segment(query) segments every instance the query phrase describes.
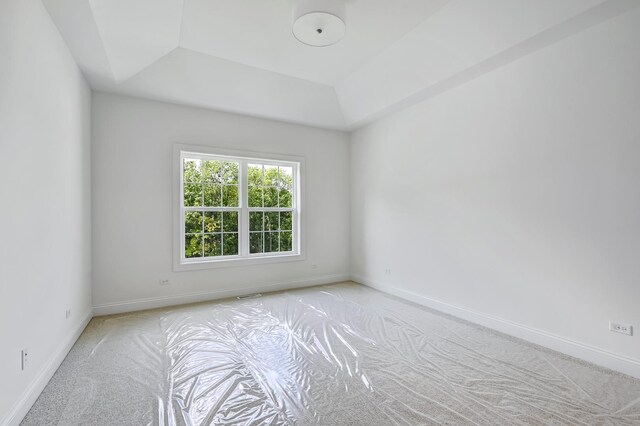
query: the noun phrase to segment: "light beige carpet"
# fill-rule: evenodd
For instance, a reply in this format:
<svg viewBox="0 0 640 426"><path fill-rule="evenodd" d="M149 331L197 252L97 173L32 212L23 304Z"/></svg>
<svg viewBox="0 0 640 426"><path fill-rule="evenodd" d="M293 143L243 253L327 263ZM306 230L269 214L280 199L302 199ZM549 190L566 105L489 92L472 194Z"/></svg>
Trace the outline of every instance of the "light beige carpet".
<svg viewBox="0 0 640 426"><path fill-rule="evenodd" d="M640 381L534 346L354 284L348 283L266 295L255 299L222 301L94 319L23 422L27 425L210 425L429 425L433 424L518 425L623 425L640 424Z"/></svg>

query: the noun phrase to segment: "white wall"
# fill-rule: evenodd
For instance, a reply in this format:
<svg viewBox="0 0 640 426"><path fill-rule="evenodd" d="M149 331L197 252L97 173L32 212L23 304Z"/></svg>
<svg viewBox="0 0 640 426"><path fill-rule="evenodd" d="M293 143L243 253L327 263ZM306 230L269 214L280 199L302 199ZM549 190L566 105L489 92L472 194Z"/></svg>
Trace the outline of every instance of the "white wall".
<svg viewBox="0 0 640 426"><path fill-rule="evenodd" d="M91 309L90 256L90 91L68 50L39 0L3 0L0 4L0 193L3 201L0 210L0 357L0 424L6 421L19 422L62 358ZM30 359L27 369L21 372L21 348L29 348ZM64 313L71 308L71 317L67 320Z"/></svg>
<svg viewBox="0 0 640 426"><path fill-rule="evenodd" d="M352 269L358 279L419 301L434 300L520 324L522 335L527 326L548 333L636 360L636 375L640 370L640 232L640 51L640 10L634 10L445 93L358 130L351 137L351 231ZM630 337L608 332L608 319L629 321L636 326L636 336Z"/></svg>
<svg viewBox="0 0 640 426"><path fill-rule="evenodd" d="M349 271L349 209L348 136L343 133L152 101L94 92L93 101L92 150L93 166L93 263L94 305L100 313L185 302L247 292L256 287L274 285L272 289L345 279ZM188 272L172 272L172 150L175 143L215 146L230 149L246 150L304 156L306 160L307 247L305 261L244 267L230 267ZM171 286L159 286L159 279L170 279Z"/></svg>

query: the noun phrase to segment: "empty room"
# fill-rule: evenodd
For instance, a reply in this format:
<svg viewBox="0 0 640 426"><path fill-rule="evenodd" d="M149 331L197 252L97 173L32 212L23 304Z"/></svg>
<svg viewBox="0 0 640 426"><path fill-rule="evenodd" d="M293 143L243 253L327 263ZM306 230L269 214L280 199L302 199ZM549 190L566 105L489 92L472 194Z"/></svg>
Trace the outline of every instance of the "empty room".
<svg viewBox="0 0 640 426"><path fill-rule="evenodd" d="M285 425L640 425L640 0L0 0L0 426Z"/></svg>

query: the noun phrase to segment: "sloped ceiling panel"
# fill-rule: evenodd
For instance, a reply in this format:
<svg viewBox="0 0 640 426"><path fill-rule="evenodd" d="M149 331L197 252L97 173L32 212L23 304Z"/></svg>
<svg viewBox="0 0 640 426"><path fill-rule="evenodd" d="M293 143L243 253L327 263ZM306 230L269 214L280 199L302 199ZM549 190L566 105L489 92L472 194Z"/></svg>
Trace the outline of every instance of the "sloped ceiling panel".
<svg viewBox="0 0 640 426"><path fill-rule="evenodd" d="M147 98L239 113L297 123L337 129L343 129L345 125L335 92L332 87L294 78L225 60L185 49L179 47L117 88L118 92L140 96Z"/></svg>
<svg viewBox="0 0 640 426"><path fill-rule="evenodd" d="M450 2L436 14L425 21L371 61L354 72L335 87L347 122L351 125L357 125L380 111L465 70L535 35L605 1L602 0L494 0L487 2L456 0Z"/></svg>
<svg viewBox="0 0 640 426"><path fill-rule="evenodd" d="M105 86L111 84L114 79L108 57L95 21L91 7L88 1L68 0L43 0L43 3L67 44L75 59L92 86Z"/></svg>
<svg viewBox="0 0 640 426"><path fill-rule="evenodd" d="M121 82L129 78L177 47L179 43L183 4L183 0L89 0L97 26L106 50L114 76L117 82Z"/></svg>

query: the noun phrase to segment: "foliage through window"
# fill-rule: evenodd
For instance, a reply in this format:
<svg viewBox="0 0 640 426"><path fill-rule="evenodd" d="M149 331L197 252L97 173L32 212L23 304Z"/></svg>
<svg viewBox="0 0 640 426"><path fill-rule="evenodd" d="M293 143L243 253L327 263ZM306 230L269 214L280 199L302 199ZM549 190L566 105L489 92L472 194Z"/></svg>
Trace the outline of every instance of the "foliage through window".
<svg viewBox="0 0 640 426"><path fill-rule="evenodd" d="M182 262L191 262L234 259L295 254L298 250L297 243L298 231L297 188L299 163L181 152L181 210Z"/></svg>

